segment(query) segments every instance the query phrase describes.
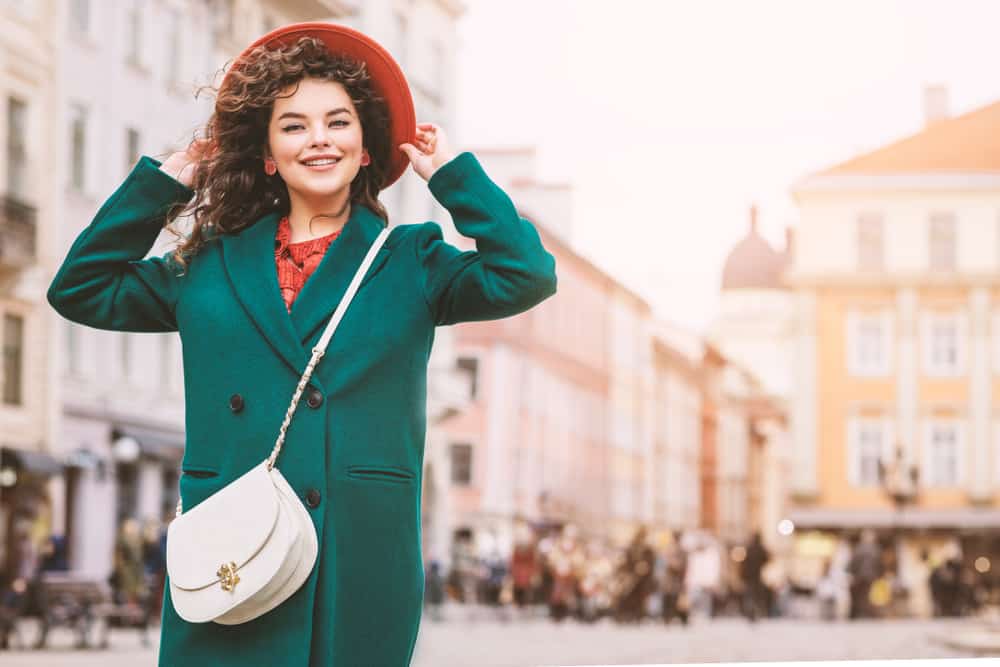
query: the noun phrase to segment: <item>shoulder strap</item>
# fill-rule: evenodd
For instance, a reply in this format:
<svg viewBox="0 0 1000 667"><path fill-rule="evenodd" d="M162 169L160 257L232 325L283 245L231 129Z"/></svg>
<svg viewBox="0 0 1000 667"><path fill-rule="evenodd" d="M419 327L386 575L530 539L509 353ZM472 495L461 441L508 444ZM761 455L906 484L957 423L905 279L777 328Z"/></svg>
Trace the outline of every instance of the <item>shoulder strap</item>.
<svg viewBox="0 0 1000 667"><path fill-rule="evenodd" d="M283 444L287 427L298 404L302 393L310 378L315 367L324 353L331 338L359 287L362 280L388 236L390 232L388 228L384 228L373 242L326 327L325 331L312 350L312 356L298 384L280 429L278 437L273 450L268 459L268 469L272 469Z"/></svg>

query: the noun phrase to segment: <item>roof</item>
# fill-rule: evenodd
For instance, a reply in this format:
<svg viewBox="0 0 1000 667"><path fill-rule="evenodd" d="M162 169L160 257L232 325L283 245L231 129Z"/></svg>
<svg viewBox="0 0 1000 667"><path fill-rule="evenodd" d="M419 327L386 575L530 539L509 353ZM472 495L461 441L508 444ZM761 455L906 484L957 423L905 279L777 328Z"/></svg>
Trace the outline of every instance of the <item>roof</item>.
<svg viewBox="0 0 1000 667"><path fill-rule="evenodd" d="M815 175L872 173L983 172L1000 172L1000 101L957 116L936 121L917 133L819 172Z"/></svg>
<svg viewBox="0 0 1000 667"><path fill-rule="evenodd" d="M722 289L783 289L783 273L787 263L787 253L776 251L757 231L757 208L753 206L750 213L750 226L747 234L730 252L724 264L722 280Z"/></svg>

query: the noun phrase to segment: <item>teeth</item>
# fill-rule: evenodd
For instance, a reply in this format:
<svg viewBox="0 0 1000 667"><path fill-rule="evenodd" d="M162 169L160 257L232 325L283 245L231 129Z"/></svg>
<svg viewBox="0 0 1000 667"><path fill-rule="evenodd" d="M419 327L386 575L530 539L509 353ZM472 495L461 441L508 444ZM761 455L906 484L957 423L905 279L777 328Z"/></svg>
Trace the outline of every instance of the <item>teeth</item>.
<svg viewBox="0 0 1000 667"><path fill-rule="evenodd" d="M311 166L318 166L323 165L334 164L340 160L334 159L321 159L317 160L305 162L306 165Z"/></svg>

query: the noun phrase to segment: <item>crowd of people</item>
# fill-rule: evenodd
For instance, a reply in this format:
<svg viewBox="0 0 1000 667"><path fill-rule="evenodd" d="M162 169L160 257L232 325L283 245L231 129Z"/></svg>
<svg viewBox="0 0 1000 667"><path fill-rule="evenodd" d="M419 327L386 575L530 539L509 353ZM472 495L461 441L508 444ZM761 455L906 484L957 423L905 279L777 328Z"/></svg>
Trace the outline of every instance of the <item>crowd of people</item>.
<svg viewBox="0 0 1000 667"><path fill-rule="evenodd" d="M625 548L615 549L602 540L583 538L575 525L566 523L558 532L537 536L525 525L518 526L510 556L504 557L497 548L485 556L477 556L472 540L456 541L450 570L446 574L437 560L430 560L424 585L430 618L441 619L441 605L447 600L491 606L529 616L542 608L556 622L570 617L591 622L607 616L620 623L638 623L652 618L686 625L692 615L716 616L728 613L745 614L752 622L760 617L781 614L774 586L766 584L764 570L771 557L758 534L742 549L741 562L731 568L720 544L705 533L673 533L667 544L655 544L645 527L640 527Z"/></svg>
<svg viewBox="0 0 1000 667"><path fill-rule="evenodd" d="M895 543L877 539L873 531L863 531L859 538L842 540L835 556L826 559L821 577L809 582L797 581L763 543L760 533L753 533L744 545L724 545L704 531L678 532L655 541L641 526L627 545L616 550L600 539L584 539L574 524L566 524L557 532L538 534L526 525L517 526L512 551L505 557L495 545L485 553L478 553L471 538L456 541L449 571L432 558L426 574L426 602L431 620L440 620L444 602L494 607L503 618L546 614L556 622L572 617L586 622L608 617L619 623L658 622L687 624L692 617L744 616L752 623L762 618L792 615L807 607L826 620L880 618L962 616L976 612L994 594L987 580L965 565L956 549L933 558L923 549L918 563L910 564L905 581L895 563Z"/></svg>

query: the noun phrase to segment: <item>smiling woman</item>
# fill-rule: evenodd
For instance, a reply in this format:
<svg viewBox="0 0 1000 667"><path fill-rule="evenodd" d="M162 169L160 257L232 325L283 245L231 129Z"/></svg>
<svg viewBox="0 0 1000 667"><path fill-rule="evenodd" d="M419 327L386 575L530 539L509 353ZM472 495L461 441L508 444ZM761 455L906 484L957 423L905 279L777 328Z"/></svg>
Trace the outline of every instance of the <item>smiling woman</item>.
<svg viewBox="0 0 1000 667"><path fill-rule="evenodd" d="M360 33L332 23L313 23L280 28L245 50L222 83L206 138L162 163L144 155L74 243L48 290L48 302L65 318L91 327L124 331L179 331L183 343L185 442L179 515L168 531L167 583L161 622L160 665L194 667L305 667L337 665L408 665L423 609L420 510L430 356L437 326L465 321L496 319L522 313L556 292L555 263L535 230L469 151L453 155L443 128L416 121L406 81L385 50ZM410 166L426 182L430 194L449 211L459 233L476 239L477 251L464 251L446 243L437 222L388 226L388 215L377 196ZM292 236L326 246L291 293L295 307L287 307L278 277ZM163 226L186 207L194 212L194 231L173 253L145 259ZM270 543L282 536L295 545L292 535L315 537L314 561L275 552ZM257 553L275 557L273 575L259 576ZM241 484L249 475L253 493L232 494ZM191 612L195 598L212 602Z"/></svg>

